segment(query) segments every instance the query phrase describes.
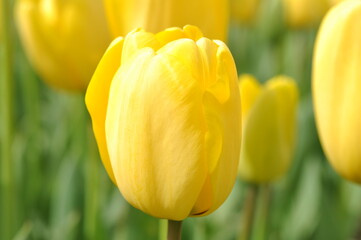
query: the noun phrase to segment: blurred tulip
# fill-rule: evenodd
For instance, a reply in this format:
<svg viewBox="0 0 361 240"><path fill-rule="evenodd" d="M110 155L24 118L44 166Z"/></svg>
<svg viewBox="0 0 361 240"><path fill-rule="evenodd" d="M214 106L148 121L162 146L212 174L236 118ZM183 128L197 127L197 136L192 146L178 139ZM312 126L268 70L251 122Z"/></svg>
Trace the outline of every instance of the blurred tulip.
<svg viewBox="0 0 361 240"><path fill-rule="evenodd" d="M177 220L181 220L189 216L200 216L209 214L218 208L228 196L234 184L237 173L241 135L241 124L240 101L235 65L231 53L223 42L216 40L212 41L204 37L198 28L191 26L181 28L170 28L156 34L150 33L140 29L131 32L124 38L115 39L104 55L91 81L86 94L86 103L93 121L93 127L105 167L127 201L135 207L155 217Z"/></svg>
<svg viewBox="0 0 361 240"><path fill-rule="evenodd" d="M110 41L107 29L105 17L101 0L18 0L15 8L18 30L27 55L33 66L44 80L52 86L57 88L69 90L85 90L98 62Z"/></svg>
<svg viewBox="0 0 361 240"><path fill-rule="evenodd" d="M230 5L231 3L231 18L235 21L241 23L250 23L254 21L256 17L258 10L260 1L258 0L231 0Z"/></svg>
<svg viewBox="0 0 361 240"><path fill-rule="evenodd" d="M361 184L361 75L361 30L360 26L361 20L361 1L357 0L347 0L334 7L325 18L321 26L317 39L314 53L313 70L313 96L317 127L322 145L326 155L337 172L347 179Z"/></svg>
<svg viewBox="0 0 361 240"><path fill-rule="evenodd" d="M187 24L197 25L208 38L225 40L227 36L228 22L229 18L228 5L228 1L224 0L163 0L159 1L151 0L104 0L105 6L110 27L114 37L123 36L135 28L142 28L150 32L158 32L169 27L182 27Z"/></svg>
<svg viewBox="0 0 361 240"><path fill-rule="evenodd" d="M240 89L242 100L243 133L239 172L241 178L247 181L255 183L263 183L271 181L283 175L289 168L293 154L295 142L296 122L296 114L298 99L298 92L296 84L292 79L282 76L276 77L268 81L264 87L260 86L256 79L249 75L244 75L240 77Z"/></svg>
<svg viewBox="0 0 361 240"><path fill-rule="evenodd" d="M329 8L329 0L282 0L284 5L284 9L286 21L289 26L293 28L298 28L309 27L317 25L321 20Z"/></svg>
<svg viewBox="0 0 361 240"><path fill-rule="evenodd" d="M330 6L336 5L337 4L345 0L329 0Z"/></svg>

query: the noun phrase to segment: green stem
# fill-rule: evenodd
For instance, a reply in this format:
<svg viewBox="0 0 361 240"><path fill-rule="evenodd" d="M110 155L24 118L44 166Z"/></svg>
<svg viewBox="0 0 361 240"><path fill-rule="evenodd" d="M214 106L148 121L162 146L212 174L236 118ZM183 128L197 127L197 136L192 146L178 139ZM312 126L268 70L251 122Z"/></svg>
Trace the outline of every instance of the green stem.
<svg viewBox="0 0 361 240"><path fill-rule="evenodd" d="M168 220L168 240L179 240L181 239L181 235L182 221L178 221Z"/></svg>
<svg viewBox="0 0 361 240"><path fill-rule="evenodd" d="M256 202L258 195L258 185L254 184L249 184L248 187L245 202L243 209L242 223L240 236L239 240L250 240L252 236L252 232L255 213L256 206Z"/></svg>
<svg viewBox="0 0 361 240"><path fill-rule="evenodd" d="M262 240L266 239L267 233L269 214L269 210L271 198L271 190L270 186L265 184L266 185L261 186L260 203L259 210L259 214L257 218L257 223L256 227L257 227L255 232L256 234L256 240Z"/></svg>
<svg viewBox="0 0 361 240"><path fill-rule="evenodd" d="M85 150L83 154L83 163L85 174L85 213L84 222L85 232L85 236L87 236L87 239L98 239L97 234L98 209L99 193L99 175L98 168L97 164L98 160L96 149L96 144L94 139L92 133L91 123L87 112L84 103L84 99L83 94L80 99L80 106L82 113L82 122L80 122L84 127L81 134L85 137L83 146Z"/></svg>
<svg viewBox="0 0 361 240"><path fill-rule="evenodd" d="M0 34L0 62L1 66L0 73L0 114L2 122L1 123L1 134L0 138L1 146L0 150L1 152L0 165L1 177L0 181L1 193L1 217L0 223L2 227L1 232L2 239L11 239L14 233L15 212L15 193L16 193L14 181L12 152L13 132L13 106L12 102L13 84L12 71L13 67L12 62L12 44L10 26L11 10L10 1L6 0L1 0L0 5L1 17L0 22L2 31Z"/></svg>
<svg viewBox="0 0 361 240"><path fill-rule="evenodd" d="M167 240L167 233L168 223L166 219L160 219L159 222L159 236L158 234L159 238L157 239L162 240Z"/></svg>

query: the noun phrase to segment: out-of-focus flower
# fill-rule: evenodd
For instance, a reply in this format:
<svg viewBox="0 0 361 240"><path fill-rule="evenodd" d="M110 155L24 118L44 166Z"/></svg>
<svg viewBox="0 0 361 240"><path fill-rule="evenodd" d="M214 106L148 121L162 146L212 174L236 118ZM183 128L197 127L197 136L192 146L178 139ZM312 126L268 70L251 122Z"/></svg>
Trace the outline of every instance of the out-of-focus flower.
<svg viewBox="0 0 361 240"><path fill-rule="evenodd" d="M283 0L285 19L288 25L293 28L301 28L314 26L318 24L321 20L329 8L329 0Z"/></svg>
<svg viewBox="0 0 361 240"><path fill-rule="evenodd" d="M259 7L260 0L231 0L231 17L234 21L242 23L249 23L255 20Z"/></svg>
<svg viewBox="0 0 361 240"><path fill-rule="evenodd" d="M99 0L18 0L15 9L18 30L26 53L33 66L42 78L53 87L69 90L85 90L90 79L101 57L110 41L110 37L107 28L102 2Z"/></svg>
<svg viewBox="0 0 361 240"><path fill-rule="evenodd" d="M357 0L348 0L339 4L332 9L325 18L321 26L317 39L314 53L313 70L313 95L316 120L318 130L323 148L327 157L336 171L346 178L357 183L361 183L361 74L361 30L360 26L361 20L361 1Z"/></svg>
<svg viewBox="0 0 361 240"><path fill-rule="evenodd" d="M271 181L283 175L288 169L290 165L294 150L296 126L296 113L298 101L298 90L294 81L288 77L282 76L275 77L267 82L265 86L261 86L251 75L244 75L240 77L240 88L242 103L243 132L241 154L239 166L239 173L241 178L247 181L255 183L262 183Z"/></svg>
<svg viewBox="0 0 361 240"><path fill-rule="evenodd" d="M336 5L337 4L345 0L329 0L330 6Z"/></svg>
<svg viewBox="0 0 361 240"><path fill-rule="evenodd" d="M181 220L189 216L200 216L209 214L218 208L228 196L234 184L237 173L241 136L241 111L236 69L231 53L223 42L216 40L212 41L204 37L198 28L191 26L181 28L170 28L156 34L150 33L140 29L131 32L124 38L115 39L102 58L90 83L86 95L86 103L93 122L93 127L105 167L127 201L135 207L155 217L177 220Z"/></svg>
<svg viewBox="0 0 361 240"><path fill-rule="evenodd" d="M104 0L105 6L110 27L114 37L123 36L135 28L142 28L150 32L158 32L170 27L182 27L187 24L191 24L199 27L206 36L213 39L225 40L227 36L228 23L229 19L228 1L224 0L162 0L158 1L152 0Z"/></svg>

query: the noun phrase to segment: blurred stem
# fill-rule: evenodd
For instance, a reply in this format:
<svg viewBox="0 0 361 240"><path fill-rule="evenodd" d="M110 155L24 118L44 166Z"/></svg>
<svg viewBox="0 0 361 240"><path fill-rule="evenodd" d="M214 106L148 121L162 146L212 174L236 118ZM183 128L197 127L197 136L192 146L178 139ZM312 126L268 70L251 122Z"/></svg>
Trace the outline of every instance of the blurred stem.
<svg viewBox="0 0 361 240"><path fill-rule="evenodd" d="M167 240L167 232L168 224L166 219L160 219L159 222L159 238L157 239L162 240Z"/></svg>
<svg viewBox="0 0 361 240"><path fill-rule="evenodd" d="M84 97L82 94L80 101L82 102L81 106L83 115L82 117L84 128L82 133L86 138L84 142L86 143L85 148L86 150L83 157L85 169L85 214L84 218L85 236L89 239L97 239L97 222L99 187L98 181L99 177L97 165L98 158L97 157L97 152L94 150L97 148L93 135L92 137L91 123L84 104Z"/></svg>
<svg viewBox="0 0 361 240"><path fill-rule="evenodd" d="M243 207L242 222L241 221L242 226L241 227L240 240L250 240L252 236L252 233L254 218L256 206L256 202L258 195L258 190L259 186L256 184L248 184L246 196L245 203Z"/></svg>
<svg viewBox="0 0 361 240"><path fill-rule="evenodd" d="M13 167L12 145L13 139L13 106L12 102L13 98L13 84L12 71L13 67L12 62L12 45L10 21L12 11L11 10L11 3L7 0L0 0L0 8L2 19L0 19L1 29L0 38L0 62L1 66L0 77L0 101L1 106L0 110L1 122L0 151L1 155L0 162L1 180L1 219L0 223L2 228L1 231L1 237L6 240L11 239L14 232L15 210L15 199L16 201L15 192L16 194Z"/></svg>
<svg viewBox="0 0 361 240"><path fill-rule="evenodd" d="M181 239L181 235L182 221L178 221L168 220L168 240L179 240Z"/></svg>
<svg viewBox="0 0 361 240"><path fill-rule="evenodd" d="M257 221L255 234L256 234L255 239L258 240L262 240L266 239L267 233L269 215L269 211L271 196L271 189L270 185L266 184L265 184L261 186L260 185L260 190L259 201L260 199L259 213L257 217Z"/></svg>

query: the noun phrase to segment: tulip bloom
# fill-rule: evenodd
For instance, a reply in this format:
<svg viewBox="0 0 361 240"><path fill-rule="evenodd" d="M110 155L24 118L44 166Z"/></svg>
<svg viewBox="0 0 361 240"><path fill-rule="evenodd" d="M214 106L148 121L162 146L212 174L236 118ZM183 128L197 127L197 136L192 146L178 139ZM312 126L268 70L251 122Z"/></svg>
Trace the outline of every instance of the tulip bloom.
<svg viewBox="0 0 361 240"><path fill-rule="evenodd" d="M103 162L109 174L127 201L135 207L155 217L176 220L181 220L189 216L207 215L217 209L228 196L234 184L237 172L241 135L240 99L235 65L230 52L223 42L203 37L199 29L192 26L181 28L170 28L156 34L150 33L140 29L131 32L124 38L115 39L104 55L89 85L86 95L86 103L93 122L93 127Z"/></svg>
<svg viewBox="0 0 361 240"><path fill-rule="evenodd" d="M228 22L229 15L228 8L228 1L224 0L162 0L158 1L152 0L104 0L108 21L114 37L123 36L135 28L142 28L150 32L158 32L169 27L182 27L187 24L191 24L200 27L203 33L208 37L215 39L225 40L227 36Z"/></svg>
<svg viewBox="0 0 361 240"><path fill-rule="evenodd" d="M57 88L69 90L85 90L96 66L110 41L102 4L100 0L78 0L74 1L58 0L18 0L15 8L16 14L17 25L23 46L28 57L33 66L40 76L50 85Z"/></svg>
<svg viewBox="0 0 361 240"><path fill-rule="evenodd" d="M241 154L239 166L239 173L241 178L250 182L257 183L263 183L271 181L283 175L289 168L293 154L295 142L296 122L296 111L298 100L298 91L295 83L292 79L282 76L276 77L268 81L265 86L261 86L252 76L248 75L240 76L240 90L242 98L242 104L243 132Z"/></svg>
<svg viewBox="0 0 361 240"><path fill-rule="evenodd" d="M318 24L327 11L329 7L329 0L283 0L283 3L286 21L289 26L293 28L298 28L307 27Z"/></svg>
<svg viewBox="0 0 361 240"><path fill-rule="evenodd" d="M325 18L321 26L317 39L314 53L313 70L313 94L315 113L317 126L323 148L327 157L337 172L347 179L361 184L361 74L361 49L360 45L361 41L361 1L357 0L349 0L336 5Z"/></svg>
<svg viewBox="0 0 361 240"><path fill-rule="evenodd" d="M231 16L236 22L245 23L249 23L253 21L256 17L259 8L260 2L259 0L231 0Z"/></svg>

